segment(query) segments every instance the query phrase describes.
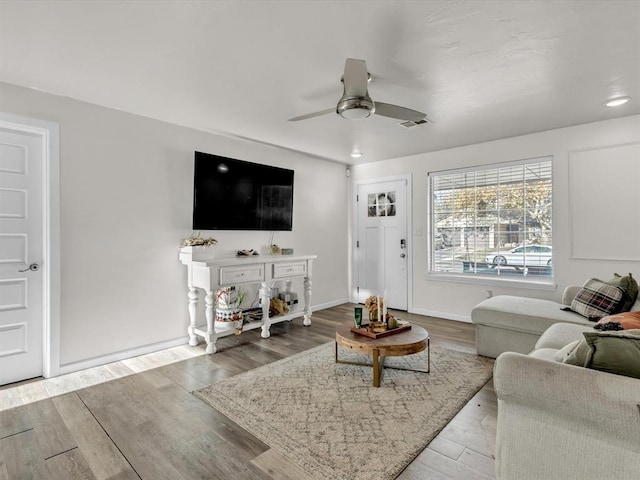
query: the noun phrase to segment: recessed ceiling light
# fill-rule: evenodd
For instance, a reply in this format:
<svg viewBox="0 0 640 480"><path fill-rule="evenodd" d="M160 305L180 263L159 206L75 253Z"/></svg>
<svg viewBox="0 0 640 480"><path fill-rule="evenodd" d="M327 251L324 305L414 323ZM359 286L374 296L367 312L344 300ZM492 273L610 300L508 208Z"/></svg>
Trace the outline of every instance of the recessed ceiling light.
<svg viewBox="0 0 640 480"><path fill-rule="evenodd" d="M358 151L353 151L350 155L351 157L355 159L356 158L360 158L362 157L362 153Z"/></svg>
<svg viewBox="0 0 640 480"><path fill-rule="evenodd" d="M618 96L620 97L615 97L610 99L604 103L605 106L610 107L614 107L619 106L625 104L631 100L631 97L627 96Z"/></svg>

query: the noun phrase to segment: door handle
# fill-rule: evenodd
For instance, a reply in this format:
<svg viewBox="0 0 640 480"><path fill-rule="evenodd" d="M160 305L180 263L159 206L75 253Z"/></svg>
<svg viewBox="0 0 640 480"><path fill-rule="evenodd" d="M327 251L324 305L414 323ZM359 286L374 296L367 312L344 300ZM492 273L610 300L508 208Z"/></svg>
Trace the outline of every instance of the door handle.
<svg viewBox="0 0 640 480"><path fill-rule="evenodd" d="M39 270L40 268L40 266L36 263L34 263L30 265L29 264L28 268L22 270L18 270L18 272L21 272L34 271L34 272Z"/></svg>

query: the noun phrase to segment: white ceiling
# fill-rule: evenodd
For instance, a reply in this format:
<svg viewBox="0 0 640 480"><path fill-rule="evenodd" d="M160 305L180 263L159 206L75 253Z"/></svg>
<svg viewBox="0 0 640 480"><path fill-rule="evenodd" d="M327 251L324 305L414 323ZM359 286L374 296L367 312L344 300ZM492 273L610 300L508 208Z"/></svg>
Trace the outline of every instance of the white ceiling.
<svg viewBox="0 0 640 480"><path fill-rule="evenodd" d="M16 1L0 0L0 80L198 129L269 144L344 163L356 163L348 156L354 148L365 153L360 162L369 162L611 118L640 113L640 1L245 1ZM364 59L373 78L368 90L373 100L397 104L427 113L434 124L405 130L392 119L375 115L367 119L350 121L331 114L295 123L286 119L335 106L343 91L340 82L346 57ZM633 96L631 103L616 109L603 107L605 99L619 95Z"/></svg>

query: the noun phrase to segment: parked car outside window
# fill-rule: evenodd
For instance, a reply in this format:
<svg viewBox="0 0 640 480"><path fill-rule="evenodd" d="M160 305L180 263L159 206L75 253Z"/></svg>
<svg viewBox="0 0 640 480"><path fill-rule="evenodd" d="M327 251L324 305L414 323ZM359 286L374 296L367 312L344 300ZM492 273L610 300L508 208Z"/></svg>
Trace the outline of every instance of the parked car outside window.
<svg viewBox="0 0 640 480"><path fill-rule="evenodd" d="M485 257L486 264L503 267L508 266L518 267L541 266L552 266L552 247L540 245L529 245L514 248L508 251L500 252L501 251L488 253Z"/></svg>

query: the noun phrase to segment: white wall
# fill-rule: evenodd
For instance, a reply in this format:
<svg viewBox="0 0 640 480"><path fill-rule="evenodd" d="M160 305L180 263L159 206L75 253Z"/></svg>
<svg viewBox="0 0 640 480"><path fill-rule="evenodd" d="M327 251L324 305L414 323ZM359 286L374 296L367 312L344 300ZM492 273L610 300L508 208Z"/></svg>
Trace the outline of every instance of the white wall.
<svg viewBox="0 0 640 480"><path fill-rule="evenodd" d="M308 157L292 152L197 131L57 96L0 83L0 112L57 122L60 126L61 160L61 363L68 370L122 356L129 352L174 342L186 342L188 319L186 296L186 271L178 259L178 245L181 239L191 235L191 215L193 188L193 158L195 150L293 169L295 173L293 232L276 232L274 241L281 246L294 248L296 253L311 253L319 255L314 267L312 304L316 307L343 303L348 298L347 231L347 180L344 166ZM215 231L202 234L217 237L216 256L227 256L242 248L259 248L268 242L270 232L243 232Z"/></svg>
<svg viewBox="0 0 640 480"><path fill-rule="evenodd" d="M472 284L429 279L427 272L427 237L413 235L413 312L469 321L472 307L485 298L487 289L495 294L522 295L559 301L564 288L571 284L582 284L587 278L598 277L607 280L612 277L614 272L623 273L631 272L640 279L640 262L633 260L579 259L571 257L570 184L569 158L580 151L640 142L640 115L632 116L505 139L352 167L352 181L409 173L413 175L413 227L427 233L427 172L553 155L554 189L554 264L556 289L552 291L518 288L511 286L476 283ZM612 235L627 237L629 242L637 243L637 231L623 222ZM638 194L633 205L618 205L615 195L611 195L611 208L625 208L632 214L637 214ZM591 228L598 228L598 218L593 218ZM629 174L639 177L637 168L630 169ZM607 246L603 245L593 251L607 251ZM640 177L630 182L640 186ZM607 191L616 191L611 185L606 185Z"/></svg>

